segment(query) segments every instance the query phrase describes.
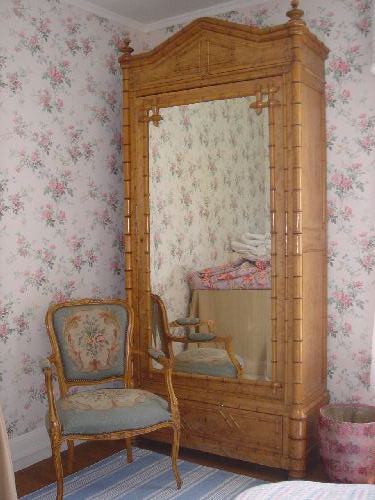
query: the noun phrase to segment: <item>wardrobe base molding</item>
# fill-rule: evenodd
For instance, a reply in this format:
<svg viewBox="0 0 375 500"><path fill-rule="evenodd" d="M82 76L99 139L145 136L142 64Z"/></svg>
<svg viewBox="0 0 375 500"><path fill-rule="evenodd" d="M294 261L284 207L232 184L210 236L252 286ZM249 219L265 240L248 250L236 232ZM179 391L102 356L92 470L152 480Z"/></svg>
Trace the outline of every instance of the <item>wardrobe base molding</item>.
<svg viewBox="0 0 375 500"><path fill-rule="evenodd" d="M289 470L289 476L293 478L303 478L306 473L307 463L311 455L314 455L317 445L317 424L319 409L324 402L320 401L306 413L305 418L291 418L286 411L284 414L275 414L245 410L193 401L179 399L179 406L181 417L181 446L191 449L281 469ZM171 442L171 437L167 431L158 431L149 435L150 439L163 442Z"/></svg>

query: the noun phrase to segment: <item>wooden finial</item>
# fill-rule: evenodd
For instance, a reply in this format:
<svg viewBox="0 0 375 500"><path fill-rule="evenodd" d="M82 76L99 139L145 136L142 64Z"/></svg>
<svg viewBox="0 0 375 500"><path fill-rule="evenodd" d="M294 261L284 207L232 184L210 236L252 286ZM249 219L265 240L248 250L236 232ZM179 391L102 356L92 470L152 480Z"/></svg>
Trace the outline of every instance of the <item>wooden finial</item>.
<svg viewBox="0 0 375 500"><path fill-rule="evenodd" d="M154 125L154 126L158 127L161 120L163 119L161 115L160 114L160 109L158 105L156 104L152 106L152 107L148 114L148 121L151 121Z"/></svg>
<svg viewBox="0 0 375 500"><path fill-rule="evenodd" d="M288 22L299 21L305 22L302 19L304 12L303 10L299 9L299 0L291 0L291 5L292 9L287 12L286 14L290 19L291 20Z"/></svg>
<svg viewBox="0 0 375 500"><path fill-rule="evenodd" d="M259 115L261 114L263 108L266 107L267 103L263 101L263 94L261 89L260 88L256 90L255 95L255 101L254 101L250 104L250 108L255 110L256 114Z"/></svg>
<svg viewBox="0 0 375 500"><path fill-rule="evenodd" d="M131 55L134 50L130 45L131 42L129 38L125 38L122 45L119 49L123 54L120 59L120 62L127 61L129 60Z"/></svg>

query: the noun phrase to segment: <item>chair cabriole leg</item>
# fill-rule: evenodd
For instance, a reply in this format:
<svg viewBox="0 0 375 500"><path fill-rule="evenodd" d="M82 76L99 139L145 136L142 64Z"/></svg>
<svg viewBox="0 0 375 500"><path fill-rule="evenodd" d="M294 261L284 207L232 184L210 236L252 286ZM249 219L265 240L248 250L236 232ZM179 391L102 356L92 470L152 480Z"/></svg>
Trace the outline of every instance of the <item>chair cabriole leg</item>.
<svg viewBox="0 0 375 500"><path fill-rule="evenodd" d="M73 471L74 457L74 442L73 440L69 440L67 441L68 451L68 472L70 475Z"/></svg>
<svg viewBox="0 0 375 500"><path fill-rule="evenodd" d="M63 500L63 471L61 457L61 440L52 438L51 441L52 453L55 470L56 478L56 483L57 489L56 500Z"/></svg>
<svg viewBox="0 0 375 500"><path fill-rule="evenodd" d="M179 473L178 466L177 462L179 449L180 433L180 429L176 427L173 427L173 433L172 454L172 467L176 481L177 487L177 489L180 489L182 485L182 481Z"/></svg>
<svg viewBox="0 0 375 500"><path fill-rule="evenodd" d="M125 440L126 444L127 456L127 462L130 463L133 461L132 447L132 443L131 438L126 438Z"/></svg>

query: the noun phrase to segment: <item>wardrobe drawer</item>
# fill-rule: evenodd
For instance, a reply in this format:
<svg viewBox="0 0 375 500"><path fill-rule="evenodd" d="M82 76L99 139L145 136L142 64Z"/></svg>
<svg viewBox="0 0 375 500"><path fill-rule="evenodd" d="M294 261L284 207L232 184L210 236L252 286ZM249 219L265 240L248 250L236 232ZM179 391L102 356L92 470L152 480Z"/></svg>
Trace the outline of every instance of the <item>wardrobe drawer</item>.
<svg viewBox="0 0 375 500"><path fill-rule="evenodd" d="M180 401L179 406L181 415L182 431L182 437L185 442L202 438L206 440L209 438L226 446L234 444L243 448L255 448L271 452L282 453L282 416L261 413L244 410L230 408L218 405L205 404L192 402Z"/></svg>

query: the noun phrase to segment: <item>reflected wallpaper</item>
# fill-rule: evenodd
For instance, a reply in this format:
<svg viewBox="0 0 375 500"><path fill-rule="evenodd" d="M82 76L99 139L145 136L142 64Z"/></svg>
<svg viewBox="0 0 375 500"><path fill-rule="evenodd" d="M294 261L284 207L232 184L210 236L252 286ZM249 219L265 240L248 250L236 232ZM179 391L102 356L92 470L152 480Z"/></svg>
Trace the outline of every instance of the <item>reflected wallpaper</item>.
<svg viewBox="0 0 375 500"><path fill-rule="evenodd" d="M258 115L248 106L255 98L248 97L207 102L161 109L162 120L158 127L150 125L149 141L150 153L151 286L153 291L164 298L170 320L187 315L190 293L186 278L187 273L209 267L225 264L234 259L230 246L231 238L236 239L245 232L262 233L270 231L269 200L268 109Z"/></svg>
<svg viewBox="0 0 375 500"><path fill-rule="evenodd" d="M332 401L375 403L375 392L370 390L371 345L375 305L375 94L375 77L370 72L372 57L372 18L373 0L333 0L328 3L322 0L301 0L301 6L307 26L331 49L326 64L328 200L328 298L328 387ZM219 18L248 25L263 26L279 24L287 21L285 14L290 6L289 0L274 0L218 15ZM159 43L180 29L183 25L174 25L151 34L152 45Z"/></svg>
<svg viewBox="0 0 375 500"><path fill-rule="evenodd" d="M46 408L45 388L38 364L39 357L49 354L50 348L44 325L44 317L49 304L54 301L91 296L106 297L123 296L122 227L123 221L122 194L121 121L121 75L117 60L120 40L129 32L123 27L55 0L5 0L0 3L0 305L0 398L10 436L20 435L43 425ZM135 46L143 47L136 33L130 33Z"/></svg>

